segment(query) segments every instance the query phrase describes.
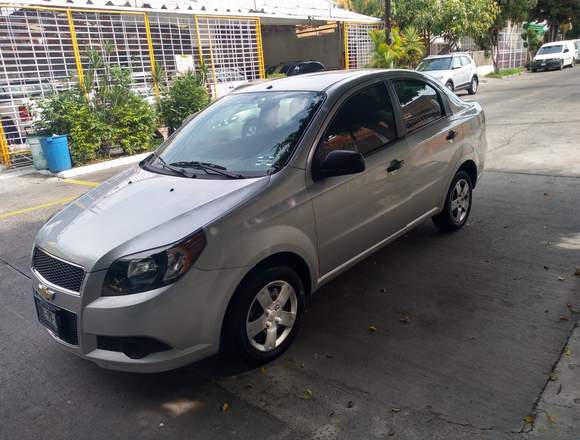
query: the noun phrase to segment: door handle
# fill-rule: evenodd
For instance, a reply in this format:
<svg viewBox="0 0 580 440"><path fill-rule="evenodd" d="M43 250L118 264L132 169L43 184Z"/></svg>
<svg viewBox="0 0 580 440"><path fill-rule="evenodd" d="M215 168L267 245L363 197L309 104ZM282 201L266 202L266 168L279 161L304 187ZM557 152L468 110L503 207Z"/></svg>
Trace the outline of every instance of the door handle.
<svg viewBox="0 0 580 440"><path fill-rule="evenodd" d="M400 169L404 164L405 163L404 160L393 160L390 164L388 168L387 167L387 172L391 173L396 171Z"/></svg>
<svg viewBox="0 0 580 440"><path fill-rule="evenodd" d="M454 130L450 130L452 131L449 131L446 137L446 139L451 141L452 140L456 137L458 133Z"/></svg>

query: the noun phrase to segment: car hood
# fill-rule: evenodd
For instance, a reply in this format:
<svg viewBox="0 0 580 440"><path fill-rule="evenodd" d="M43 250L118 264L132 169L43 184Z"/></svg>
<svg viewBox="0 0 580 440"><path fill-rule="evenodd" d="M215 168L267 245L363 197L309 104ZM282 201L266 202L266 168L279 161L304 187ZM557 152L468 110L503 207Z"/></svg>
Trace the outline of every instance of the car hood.
<svg viewBox="0 0 580 440"><path fill-rule="evenodd" d="M537 55L534 57L534 61L537 61L551 59L560 59L562 55L561 53L556 53L552 54L543 54Z"/></svg>
<svg viewBox="0 0 580 440"><path fill-rule="evenodd" d="M112 178L77 199L49 220L38 233L35 242L39 247L60 258L81 265L89 272L106 269L114 261L122 256L166 245L177 241L206 225L246 200L268 184L270 176L248 179L194 179L158 174L134 167Z"/></svg>
<svg viewBox="0 0 580 440"><path fill-rule="evenodd" d="M423 73L432 77L437 78L446 77L450 75L450 71L446 70L438 70L434 71L424 71L420 72Z"/></svg>

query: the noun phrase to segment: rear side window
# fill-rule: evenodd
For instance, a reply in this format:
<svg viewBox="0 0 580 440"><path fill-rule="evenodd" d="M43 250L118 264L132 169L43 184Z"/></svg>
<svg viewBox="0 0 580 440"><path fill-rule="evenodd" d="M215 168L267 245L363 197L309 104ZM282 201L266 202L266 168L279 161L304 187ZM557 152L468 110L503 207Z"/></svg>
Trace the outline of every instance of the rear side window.
<svg viewBox="0 0 580 440"><path fill-rule="evenodd" d="M408 133L417 130L426 125L443 117L444 113L442 108L441 101L437 92L432 86L420 80L408 79L393 81L394 87L400 103L405 126Z"/></svg>
<svg viewBox="0 0 580 440"><path fill-rule="evenodd" d="M465 66L470 64L470 62L469 58L468 58L464 56L462 56L461 59L462 65Z"/></svg>
<svg viewBox="0 0 580 440"><path fill-rule="evenodd" d="M337 113L324 135L318 148L316 155L317 160L321 163L329 152L336 150L346 150L357 151L364 155L371 153L396 139L397 135L392 105L386 87L382 82L358 92L347 100Z"/></svg>

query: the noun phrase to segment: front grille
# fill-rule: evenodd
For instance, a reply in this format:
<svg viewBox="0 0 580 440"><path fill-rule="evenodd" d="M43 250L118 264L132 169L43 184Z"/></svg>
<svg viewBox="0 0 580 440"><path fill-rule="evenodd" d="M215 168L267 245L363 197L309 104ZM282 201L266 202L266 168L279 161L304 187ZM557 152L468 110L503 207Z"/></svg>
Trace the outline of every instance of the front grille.
<svg viewBox="0 0 580 440"><path fill-rule="evenodd" d="M33 254L32 265L35 271L43 277L47 281L59 287L76 292L80 292L85 273L82 268L63 261L51 256L38 248L34 248Z"/></svg>

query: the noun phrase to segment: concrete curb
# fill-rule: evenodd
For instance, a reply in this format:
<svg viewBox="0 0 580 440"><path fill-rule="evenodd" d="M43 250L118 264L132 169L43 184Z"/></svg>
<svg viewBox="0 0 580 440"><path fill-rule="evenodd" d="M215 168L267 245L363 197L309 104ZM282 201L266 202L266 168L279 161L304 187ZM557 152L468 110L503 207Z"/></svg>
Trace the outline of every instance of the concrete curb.
<svg viewBox="0 0 580 440"><path fill-rule="evenodd" d="M47 170L37 171L44 175L50 175L65 179L112 168L120 166L127 165L139 162L152 153L150 152L149 152L139 154L97 163L65 170L55 174Z"/></svg>

